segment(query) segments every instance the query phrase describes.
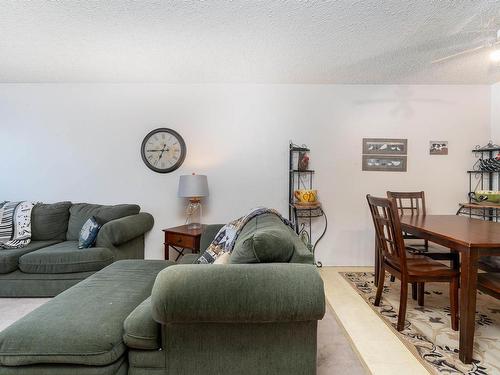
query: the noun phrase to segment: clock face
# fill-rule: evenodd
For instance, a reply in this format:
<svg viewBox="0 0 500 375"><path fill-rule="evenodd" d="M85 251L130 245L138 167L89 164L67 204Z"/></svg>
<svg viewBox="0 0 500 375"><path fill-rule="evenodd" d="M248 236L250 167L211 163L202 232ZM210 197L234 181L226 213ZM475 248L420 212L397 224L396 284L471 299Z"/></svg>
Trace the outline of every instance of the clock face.
<svg viewBox="0 0 500 375"><path fill-rule="evenodd" d="M186 146L184 140L178 133L171 129L165 128L158 128L147 134L142 143L141 150L142 159L148 168L159 173L166 173L174 171L182 165L186 155Z"/></svg>

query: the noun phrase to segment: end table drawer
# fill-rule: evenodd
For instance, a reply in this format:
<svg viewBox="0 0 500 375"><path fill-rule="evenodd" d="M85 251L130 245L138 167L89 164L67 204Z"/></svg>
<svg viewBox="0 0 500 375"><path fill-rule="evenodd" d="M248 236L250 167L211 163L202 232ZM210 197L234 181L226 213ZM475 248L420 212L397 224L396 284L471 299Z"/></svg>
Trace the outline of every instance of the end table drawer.
<svg viewBox="0 0 500 375"><path fill-rule="evenodd" d="M195 249L195 241L193 237L184 236L179 234L171 233L170 232L167 236L167 243L171 245L176 246L182 247L184 248Z"/></svg>

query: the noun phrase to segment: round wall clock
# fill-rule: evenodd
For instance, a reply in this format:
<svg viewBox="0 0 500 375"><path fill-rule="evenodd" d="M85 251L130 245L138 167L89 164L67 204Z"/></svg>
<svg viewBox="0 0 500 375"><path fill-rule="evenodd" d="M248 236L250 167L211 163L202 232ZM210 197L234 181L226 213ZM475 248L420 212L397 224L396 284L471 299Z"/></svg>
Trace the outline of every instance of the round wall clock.
<svg viewBox="0 0 500 375"><path fill-rule="evenodd" d="M156 172L161 173L168 173L173 171L181 166L186 156L186 146L182 137L174 130L167 128L158 128L147 134L144 139L141 146L141 155L143 160L147 167Z"/></svg>

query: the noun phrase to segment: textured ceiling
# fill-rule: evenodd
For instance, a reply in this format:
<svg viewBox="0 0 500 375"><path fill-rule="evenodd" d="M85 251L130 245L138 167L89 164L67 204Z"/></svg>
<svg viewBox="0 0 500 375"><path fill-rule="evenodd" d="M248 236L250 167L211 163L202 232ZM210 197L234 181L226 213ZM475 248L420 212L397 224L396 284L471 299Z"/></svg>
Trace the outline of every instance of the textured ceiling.
<svg viewBox="0 0 500 375"><path fill-rule="evenodd" d="M486 50L432 66L431 61L455 52L482 44L496 33L485 30L487 21L494 17L493 27L500 28L499 1L485 0L403 0L303 1L129 1L14 1L0 0L0 82L225 82L292 83L447 83L481 84L500 81L500 67L489 62Z"/></svg>

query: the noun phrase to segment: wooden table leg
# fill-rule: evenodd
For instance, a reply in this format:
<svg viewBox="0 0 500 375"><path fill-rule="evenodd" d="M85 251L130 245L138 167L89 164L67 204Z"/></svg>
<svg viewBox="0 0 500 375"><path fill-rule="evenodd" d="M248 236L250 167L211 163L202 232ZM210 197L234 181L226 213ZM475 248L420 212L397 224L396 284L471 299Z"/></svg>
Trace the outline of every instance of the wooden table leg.
<svg viewBox="0 0 500 375"><path fill-rule="evenodd" d="M478 261L478 250L472 248L462 252L461 253L460 295L460 315L459 326L460 330L459 349L459 358L463 363L470 364L472 361L474 338L476 305L477 283Z"/></svg>
<svg viewBox="0 0 500 375"><path fill-rule="evenodd" d="M374 271L375 274L374 279L374 286L377 287L378 285L378 279L380 270L380 266L379 251L377 244L377 238L375 238L375 247L374 245L375 250L375 254Z"/></svg>

